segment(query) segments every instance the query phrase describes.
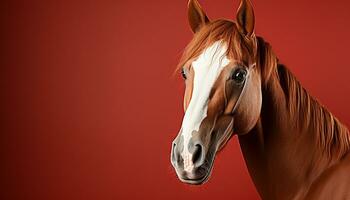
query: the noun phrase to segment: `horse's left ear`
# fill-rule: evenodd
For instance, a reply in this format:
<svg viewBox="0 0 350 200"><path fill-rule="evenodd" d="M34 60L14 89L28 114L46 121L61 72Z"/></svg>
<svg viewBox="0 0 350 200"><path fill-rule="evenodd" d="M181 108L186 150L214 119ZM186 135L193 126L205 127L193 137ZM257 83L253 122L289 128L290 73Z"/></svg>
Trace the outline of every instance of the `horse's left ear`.
<svg viewBox="0 0 350 200"><path fill-rule="evenodd" d="M209 18L208 18L197 0L189 0L188 5L188 18L191 28L194 33L198 31L200 27L204 25L209 22Z"/></svg>
<svg viewBox="0 0 350 200"><path fill-rule="evenodd" d="M241 0L241 2L237 12L237 21L239 30L243 35L251 37L254 32L255 20L254 11L251 3L250 0Z"/></svg>

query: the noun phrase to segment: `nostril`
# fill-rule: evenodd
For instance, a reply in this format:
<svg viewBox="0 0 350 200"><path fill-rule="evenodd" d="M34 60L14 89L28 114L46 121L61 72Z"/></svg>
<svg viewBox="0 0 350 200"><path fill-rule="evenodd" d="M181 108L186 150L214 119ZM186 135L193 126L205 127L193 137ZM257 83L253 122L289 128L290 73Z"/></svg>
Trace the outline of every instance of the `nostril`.
<svg viewBox="0 0 350 200"><path fill-rule="evenodd" d="M202 146L200 144L196 144L194 147L193 155L192 160L193 164L195 164L201 161L202 153Z"/></svg>
<svg viewBox="0 0 350 200"><path fill-rule="evenodd" d="M172 152L174 152L176 147L176 143L173 143L172 146Z"/></svg>
<svg viewBox="0 0 350 200"><path fill-rule="evenodd" d="M171 151L172 156L172 160L175 164L176 162L177 164L178 160L179 155L175 152L177 152L176 149L176 144L174 141L172 147L172 153Z"/></svg>

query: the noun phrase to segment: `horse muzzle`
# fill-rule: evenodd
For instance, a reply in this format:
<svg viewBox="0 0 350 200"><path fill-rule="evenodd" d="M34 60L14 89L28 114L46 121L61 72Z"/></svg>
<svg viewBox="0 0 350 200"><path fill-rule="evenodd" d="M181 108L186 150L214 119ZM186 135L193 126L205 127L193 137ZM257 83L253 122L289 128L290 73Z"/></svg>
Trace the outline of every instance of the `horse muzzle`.
<svg viewBox="0 0 350 200"><path fill-rule="evenodd" d="M192 137L187 141L186 141L181 133L176 137L172 144L171 155L171 162L176 172L178 177L182 182L195 185L202 184L206 182L210 176L212 170L215 157L216 153L225 145L230 138L232 132L233 120L232 116L222 116L217 122L215 127L202 125L198 132L196 131L192 133Z"/></svg>
<svg viewBox="0 0 350 200"><path fill-rule="evenodd" d="M208 149L200 140L196 140L192 139L191 140L188 145L188 152L184 151L182 137L179 137L174 140L172 147L171 154L171 162L176 172L179 179L184 183L197 185L202 184L209 178L211 171L213 163L214 156L216 152L216 149Z"/></svg>

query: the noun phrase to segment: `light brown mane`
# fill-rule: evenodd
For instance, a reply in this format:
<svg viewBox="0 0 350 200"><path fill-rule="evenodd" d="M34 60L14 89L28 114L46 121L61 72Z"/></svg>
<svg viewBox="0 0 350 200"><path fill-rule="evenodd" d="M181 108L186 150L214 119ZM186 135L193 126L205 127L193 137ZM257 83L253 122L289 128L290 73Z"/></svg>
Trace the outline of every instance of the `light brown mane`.
<svg viewBox="0 0 350 200"><path fill-rule="evenodd" d="M330 158L337 160L344 156L350 149L350 135L348 129L331 113L321 104L307 92L293 74L283 65L278 63L278 60L276 56L273 52L271 46L260 37L257 37L258 45L258 59L260 63L259 66L262 72L262 80L277 80L283 90L290 119L292 124L295 124L296 128L302 132L315 133L316 142L321 151L327 155ZM270 78L270 76L275 76L278 78Z"/></svg>
<svg viewBox="0 0 350 200"><path fill-rule="evenodd" d="M277 70L278 79L283 89L286 99L289 112L292 122L296 125L299 130L307 130L308 132L315 133L316 141L321 150L328 156L335 159L339 159L350 150L350 135L348 129L330 112L306 91L292 73L283 65L278 65Z"/></svg>
<svg viewBox="0 0 350 200"><path fill-rule="evenodd" d="M241 36L238 31L237 26L234 21L220 19L210 22L204 26L194 35L193 40L189 43L185 49L181 59L178 65L177 70L187 66L201 54L206 47L208 47L215 42L221 40L227 44L227 56L242 61L249 62L251 58L244 58L244 56L250 55L254 55L254 50L252 47L251 43L255 44L255 41L250 41Z"/></svg>

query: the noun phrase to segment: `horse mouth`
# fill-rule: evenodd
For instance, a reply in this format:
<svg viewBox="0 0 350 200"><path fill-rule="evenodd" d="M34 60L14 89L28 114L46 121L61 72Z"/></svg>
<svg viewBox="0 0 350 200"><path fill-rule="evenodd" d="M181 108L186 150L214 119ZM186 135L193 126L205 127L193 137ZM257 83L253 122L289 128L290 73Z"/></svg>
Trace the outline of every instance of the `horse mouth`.
<svg viewBox="0 0 350 200"><path fill-rule="evenodd" d="M198 168L196 171L196 176L194 177L189 178L189 177L185 175L181 176L182 175L178 174L178 178L179 178L181 182L192 185L201 185L207 182L209 179L211 175L213 167L214 162L214 158L216 156L212 156L214 157L206 160L204 165L199 167Z"/></svg>
<svg viewBox="0 0 350 200"><path fill-rule="evenodd" d="M208 173L203 176L199 178L192 179L185 177L179 177L180 180L184 183L192 185L201 185L205 183L209 178L210 177L210 173Z"/></svg>
<svg viewBox="0 0 350 200"><path fill-rule="evenodd" d="M203 178L198 179L194 179L180 178L180 180L184 183L192 185L199 185L203 184L208 180L208 176L204 176Z"/></svg>

